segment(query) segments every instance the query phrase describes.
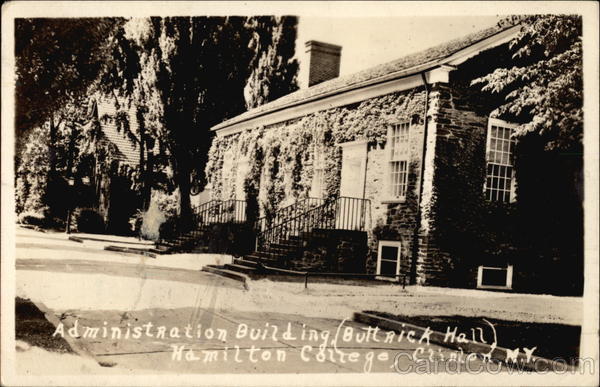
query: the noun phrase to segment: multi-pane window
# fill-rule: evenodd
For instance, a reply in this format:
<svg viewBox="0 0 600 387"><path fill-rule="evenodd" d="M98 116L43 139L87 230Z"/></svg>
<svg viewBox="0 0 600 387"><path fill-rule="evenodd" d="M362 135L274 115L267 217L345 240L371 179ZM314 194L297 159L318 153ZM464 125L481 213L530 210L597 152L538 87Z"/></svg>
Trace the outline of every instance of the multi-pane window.
<svg viewBox="0 0 600 387"><path fill-rule="evenodd" d="M389 170L390 176L389 193L392 199L405 199L407 189L408 171L409 145L409 123L402 123L391 126L388 136L390 150L390 161Z"/></svg>
<svg viewBox="0 0 600 387"><path fill-rule="evenodd" d="M513 154L515 145L515 141L512 135L515 126L506 122L495 119L490 119L488 127L487 150L486 154L487 164L487 170L485 188L485 196L487 200L507 202L514 200L514 173Z"/></svg>

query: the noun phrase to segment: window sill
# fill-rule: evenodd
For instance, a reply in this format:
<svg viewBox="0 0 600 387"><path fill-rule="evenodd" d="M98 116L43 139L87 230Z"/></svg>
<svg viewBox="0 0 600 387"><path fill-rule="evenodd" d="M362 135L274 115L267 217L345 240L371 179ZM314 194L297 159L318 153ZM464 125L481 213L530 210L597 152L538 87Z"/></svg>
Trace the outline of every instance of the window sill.
<svg viewBox="0 0 600 387"><path fill-rule="evenodd" d="M512 287L503 286L487 285L479 285L478 284L477 289L488 290L512 290Z"/></svg>
<svg viewBox="0 0 600 387"><path fill-rule="evenodd" d="M383 204L394 204L407 202L405 198L395 199L391 199L387 198L389 199L382 199L381 202Z"/></svg>
<svg viewBox="0 0 600 387"><path fill-rule="evenodd" d="M375 278L377 280L391 282L401 282L400 279L401 278L400 276L392 277L381 275L376 275Z"/></svg>

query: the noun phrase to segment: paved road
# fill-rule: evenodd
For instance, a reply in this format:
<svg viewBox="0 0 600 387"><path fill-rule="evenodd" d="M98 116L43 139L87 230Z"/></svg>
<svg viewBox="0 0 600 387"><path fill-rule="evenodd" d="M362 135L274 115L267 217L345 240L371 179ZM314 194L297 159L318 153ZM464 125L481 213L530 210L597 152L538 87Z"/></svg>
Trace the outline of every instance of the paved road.
<svg viewBox="0 0 600 387"><path fill-rule="evenodd" d="M296 315L256 311L222 310L218 298L226 288L241 289L240 283L204 272L115 262L114 258L106 261L71 259L86 248L79 244L49 244L43 239L33 240L29 234L27 244L21 243L17 250L17 280L18 292L46 305L59 321L56 334L68 336L102 363L125 369L161 371L183 373L237 373L394 372L394 359L400 356L398 367L404 370L415 365L412 357L416 350L419 358L447 359L457 353L444 348L395 335L393 339L384 332L348 320L305 317L300 309ZM51 259L44 258L45 251L54 253ZM57 252L65 256L56 258Z"/></svg>

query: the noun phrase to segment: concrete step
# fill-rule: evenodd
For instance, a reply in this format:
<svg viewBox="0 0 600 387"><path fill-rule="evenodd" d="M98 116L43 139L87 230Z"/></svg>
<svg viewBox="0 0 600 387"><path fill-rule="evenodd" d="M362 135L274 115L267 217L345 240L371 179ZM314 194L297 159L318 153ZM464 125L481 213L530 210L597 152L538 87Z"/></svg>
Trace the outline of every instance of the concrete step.
<svg viewBox="0 0 600 387"><path fill-rule="evenodd" d="M156 258L156 254L151 251L148 249L136 248L117 246L109 245L104 247L104 250L109 251L124 253L135 254L147 256L152 258Z"/></svg>
<svg viewBox="0 0 600 387"><path fill-rule="evenodd" d="M158 247L160 248L151 248L147 250L150 252L156 254L168 254L170 253L170 249L166 248Z"/></svg>
<svg viewBox="0 0 600 387"><path fill-rule="evenodd" d="M204 254L208 253L209 251L209 250L208 246L199 245L192 248L191 249L191 253Z"/></svg>
<svg viewBox="0 0 600 387"><path fill-rule="evenodd" d="M298 245L288 241L281 241L279 242L270 244L268 249L276 249L288 251L292 251L297 249Z"/></svg>
<svg viewBox="0 0 600 387"><path fill-rule="evenodd" d="M259 257L264 260L274 261L275 262L279 262L279 261L287 256L287 254L283 254L273 253L266 251L258 251L253 253L253 255L255 255Z"/></svg>
<svg viewBox="0 0 600 387"><path fill-rule="evenodd" d="M290 236L287 239L281 240L277 244L282 245L288 248L290 247L296 249L300 247L306 246L307 243L309 239L308 237L304 238L302 238Z"/></svg>
<svg viewBox="0 0 600 387"><path fill-rule="evenodd" d="M253 274L256 270L256 268L237 264L225 264L224 267L225 269L229 270L246 274Z"/></svg>
<svg viewBox="0 0 600 387"><path fill-rule="evenodd" d="M162 241L158 244L160 248L161 247L168 249L173 247L177 247L178 245L178 244L172 241Z"/></svg>
<svg viewBox="0 0 600 387"><path fill-rule="evenodd" d="M256 261L248 260L247 260L243 258L234 258L233 262L236 264L242 265L244 266L251 267L255 268L258 267L258 263Z"/></svg>
<svg viewBox="0 0 600 387"><path fill-rule="evenodd" d="M214 274L233 279L241 282L246 290L249 290L249 283L250 279L248 275L238 272L226 269L222 266L214 265L207 265L202 268L202 271L208 272Z"/></svg>
<svg viewBox="0 0 600 387"><path fill-rule="evenodd" d="M278 261L276 260L255 255L257 253L252 253L254 254L244 256L244 260L252 261L256 263L260 263L264 265L270 266L274 266L278 264Z"/></svg>
<svg viewBox="0 0 600 387"><path fill-rule="evenodd" d="M262 258L257 255L254 255L254 253L247 255L242 258L245 260L257 262L260 262L261 259Z"/></svg>

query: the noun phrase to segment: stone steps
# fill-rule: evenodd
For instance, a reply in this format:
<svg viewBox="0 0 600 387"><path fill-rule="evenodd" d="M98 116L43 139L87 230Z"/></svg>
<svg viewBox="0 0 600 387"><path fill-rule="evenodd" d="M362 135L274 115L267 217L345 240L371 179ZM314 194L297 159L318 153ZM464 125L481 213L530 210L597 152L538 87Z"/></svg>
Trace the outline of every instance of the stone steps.
<svg viewBox="0 0 600 387"><path fill-rule="evenodd" d="M224 267L225 269L241 273L248 274L253 274L256 272L257 268L243 265L235 263L231 264L225 264Z"/></svg>
<svg viewBox="0 0 600 387"><path fill-rule="evenodd" d="M208 252L207 246L198 245L197 241L201 239L202 235L206 232L204 229L198 229L196 230L192 230L186 233L167 240L161 240L157 245L156 250L162 254L166 254L178 252L205 253Z"/></svg>
<svg viewBox="0 0 600 387"><path fill-rule="evenodd" d="M278 261L276 260L263 257L255 255L254 254L244 256L243 260L252 261L256 263L261 263L267 266L274 266L276 265Z"/></svg>
<svg viewBox="0 0 600 387"><path fill-rule="evenodd" d="M234 263L237 264L253 268L257 268L259 266L258 262L241 258L234 258Z"/></svg>

